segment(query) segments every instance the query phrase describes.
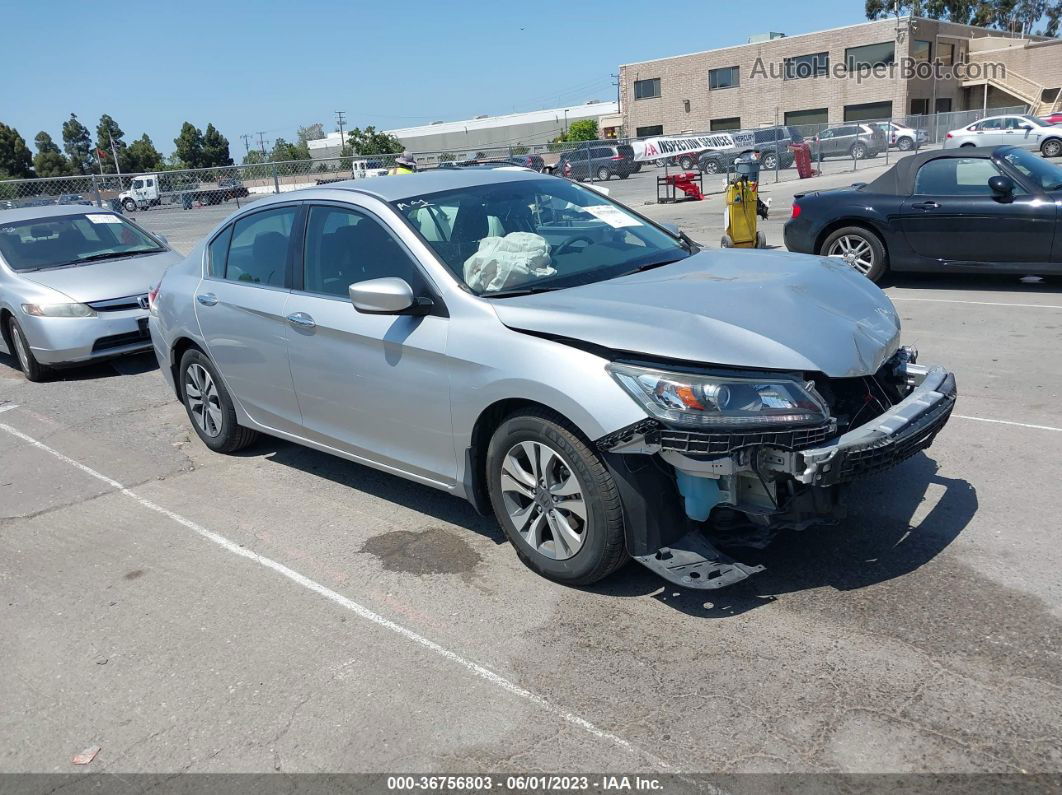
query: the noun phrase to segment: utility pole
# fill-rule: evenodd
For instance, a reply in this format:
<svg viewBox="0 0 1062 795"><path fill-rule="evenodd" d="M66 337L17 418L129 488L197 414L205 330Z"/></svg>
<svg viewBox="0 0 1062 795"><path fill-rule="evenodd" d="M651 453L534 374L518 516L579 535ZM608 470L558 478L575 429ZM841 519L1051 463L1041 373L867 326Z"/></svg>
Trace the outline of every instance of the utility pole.
<svg viewBox="0 0 1062 795"><path fill-rule="evenodd" d="M260 150L264 158L266 154L265 144L263 139L264 131L258 131L257 133L259 140L259 144Z"/></svg>
<svg viewBox="0 0 1062 795"><path fill-rule="evenodd" d="M240 137L244 140L245 146L246 154L249 155L249 140L253 137L249 134L242 134Z"/></svg>
<svg viewBox="0 0 1062 795"><path fill-rule="evenodd" d="M344 132L345 118L344 120L345 112L338 110L335 113L337 119L337 123L340 135L340 156L344 155L346 146L346 142Z"/></svg>

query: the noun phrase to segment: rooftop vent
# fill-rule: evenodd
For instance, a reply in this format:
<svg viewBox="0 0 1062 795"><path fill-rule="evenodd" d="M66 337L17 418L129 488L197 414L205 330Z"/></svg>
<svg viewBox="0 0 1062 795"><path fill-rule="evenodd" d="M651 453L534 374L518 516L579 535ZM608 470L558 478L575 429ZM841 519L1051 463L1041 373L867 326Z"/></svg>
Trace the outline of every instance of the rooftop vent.
<svg viewBox="0 0 1062 795"><path fill-rule="evenodd" d="M778 32L771 32L767 33L763 33L750 35L748 39L748 44L761 43L777 39L784 38L786 34Z"/></svg>

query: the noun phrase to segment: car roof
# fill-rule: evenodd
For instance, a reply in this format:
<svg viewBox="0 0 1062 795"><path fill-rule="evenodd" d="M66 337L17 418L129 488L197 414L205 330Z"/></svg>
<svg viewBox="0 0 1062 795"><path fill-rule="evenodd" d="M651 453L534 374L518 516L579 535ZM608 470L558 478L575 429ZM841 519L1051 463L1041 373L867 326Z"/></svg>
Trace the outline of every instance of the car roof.
<svg viewBox="0 0 1062 795"><path fill-rule="evenodd" d="M866 191L891 195L911 195L917 170L927 162L938 159L969 158L977 157L984 158L1016 149L1011 146L996 146L994 147L964 147L953 149L934 150L906 156L866 186Z"/></svg>
<svg viewBox="0 0 1062 795"><path fill-rule="evenodd" d="M83 205L40 205L4 210L0 210L0 223L8 223L52 217L79 215L90 213L98 213L115 214L109 209L90 207Z"/></svg>

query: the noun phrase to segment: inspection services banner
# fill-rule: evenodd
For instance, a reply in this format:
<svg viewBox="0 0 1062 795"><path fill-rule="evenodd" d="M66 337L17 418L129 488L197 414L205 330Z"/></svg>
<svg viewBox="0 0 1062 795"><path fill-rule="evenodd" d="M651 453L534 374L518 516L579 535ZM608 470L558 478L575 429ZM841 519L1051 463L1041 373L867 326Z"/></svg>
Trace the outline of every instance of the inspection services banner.
<svg viewBox="0 0 1062 795"><path fill-rule="evenodd" d="M688 136L666 136L649 138L638 141L631 141L636 161L646 161L674 157L681 154L711 150L729 151L754 147L754 137L752 132L727 132Z"/></svg>

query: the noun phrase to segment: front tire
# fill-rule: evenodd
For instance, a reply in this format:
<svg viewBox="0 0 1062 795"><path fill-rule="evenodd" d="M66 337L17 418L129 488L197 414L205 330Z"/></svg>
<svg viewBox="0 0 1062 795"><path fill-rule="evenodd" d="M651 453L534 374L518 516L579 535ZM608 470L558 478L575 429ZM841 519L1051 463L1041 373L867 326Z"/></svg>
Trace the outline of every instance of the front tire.
<svg viewBox="0 0 1062 795"><path fill-rule="evenodd" d="M914 147L914 143L911 138L906 136L900 138L897 142L896 147L897 145L898 150L906 152L911 151Z"/></svg>
<svg viewBox="0 0 1062 795"><path fill-rule="evenodd" d="M597 171L597 177L599 181L608 181L611 175L610 171L607 167L601 166Z"/></svg>
<svg viewBox="0 0 1062 795"><path fill-rule="evenodd" d="M858 160L864 160L867 156L867 147L861 143L856 143L851 147L850 152L853 159Z"/></svg>
<svg viewBox="0 0 1062 795"><path fill-rule="evenodd" d="M721 170L721 165L719 161L715 160L705 160L701 169L704 173L713 174L718 174Z"/></svg>
<svg viewBox="0 0 1062 795"><path fill-rule="evenodd" d="M678 164L680 168L686 171L690 170L694 167L695 161L691 157L687 156L683 156L678 159Z"/></svg>
<svg viewBox="0 0 1062 795"><path fill-rule="evenodd" d="M182 357L179 369L182 399L194 430L207 447L218 453L232 453L247 447L257 439L258 432L238 425L233 401L212 362L200 350L190 349Z"/></svg>
<svg viewBox="0 0 1062 795"><path fill-rule="evenodd" d="M887 266L885 248L879 237L868 229L850 226L839 229L827 237L820 249L819 255L839 259L874 282L878 282L886 272Z"/></svg>
<svg viewBox="0 0 1062 795"><path fill-rule="evenodd" d="M127 198L123 200L122 204L124 208L127 212L135 212L138 208L136 201L131 198Z"/></svg>
<svg viewBox="0 0 1062 795"><path fill-rule="evenodd" d="M524 564L542 576L569 585L587 585L608 576L626 562L621 501L614 480L598 456L562 417L545 410L514 414L501 423L489 443L486 460L489 495L496 518Z"/></svg>
<svg viewBox="0 0 1062 795"><path fill-rule="evenodd" d="M1041 152L1043 156L1048 158L1062 156L1062 141L1056 139L1052 139L1044 142L1041 146Z"/></svg>
<svg viewBox="0 0 1062 795"><path fill-rule="evenodd" d="M11 317L8 324L9 337L14 354L26 379L32 382L39 382L44 380L49 372L49 368L39 363L34 356L28 341L16 319Z"/></svg>

